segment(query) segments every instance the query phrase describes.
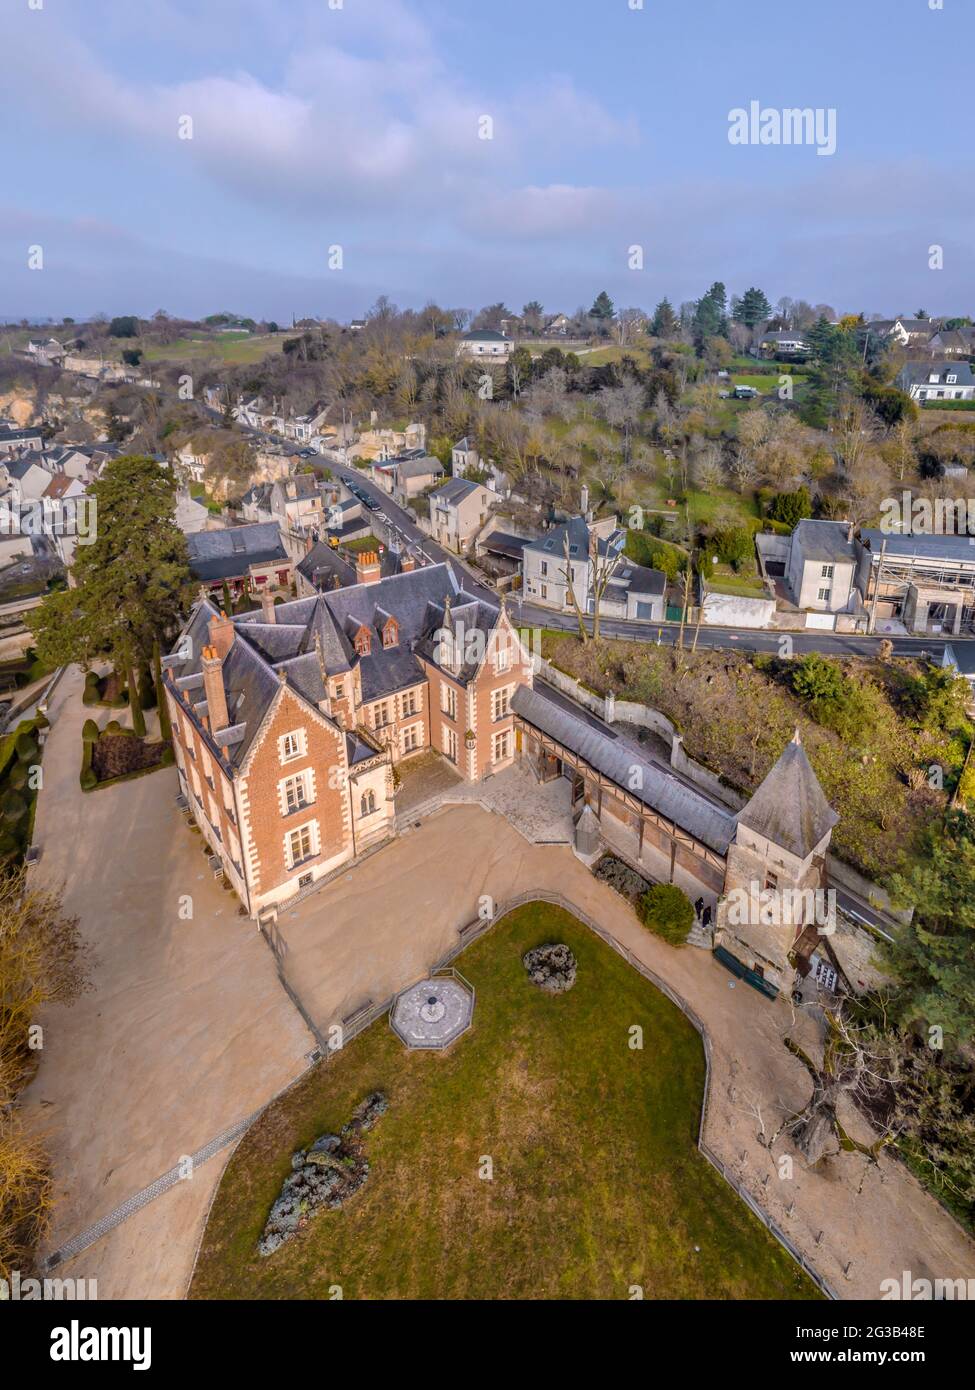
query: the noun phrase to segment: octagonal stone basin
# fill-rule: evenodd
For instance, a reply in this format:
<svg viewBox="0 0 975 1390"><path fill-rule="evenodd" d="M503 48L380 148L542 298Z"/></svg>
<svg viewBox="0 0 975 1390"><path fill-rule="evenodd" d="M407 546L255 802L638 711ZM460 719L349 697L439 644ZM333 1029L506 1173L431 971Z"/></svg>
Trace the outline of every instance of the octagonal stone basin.
<svg viewBox="0 0 975 1390"><path fill-rule="evenodd" d="M438 976L421 981L400 993L390 1011L390 1023L394 1031L409 1048L443 1049L471 1026L474 1004L474 991L462 978L454 974L450 976Z"/></svg>

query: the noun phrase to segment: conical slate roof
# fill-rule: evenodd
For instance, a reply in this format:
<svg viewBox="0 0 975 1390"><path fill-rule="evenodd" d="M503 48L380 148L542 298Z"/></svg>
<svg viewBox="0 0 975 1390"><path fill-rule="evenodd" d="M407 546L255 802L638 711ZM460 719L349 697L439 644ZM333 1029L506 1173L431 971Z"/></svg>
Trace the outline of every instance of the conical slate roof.
<svg viewBox="0 0 975 1390"><path fill-rule="evenodd" d="M804 860L840 819L827 801L803 747L798 731L738 817L738 823Z"/></svg>

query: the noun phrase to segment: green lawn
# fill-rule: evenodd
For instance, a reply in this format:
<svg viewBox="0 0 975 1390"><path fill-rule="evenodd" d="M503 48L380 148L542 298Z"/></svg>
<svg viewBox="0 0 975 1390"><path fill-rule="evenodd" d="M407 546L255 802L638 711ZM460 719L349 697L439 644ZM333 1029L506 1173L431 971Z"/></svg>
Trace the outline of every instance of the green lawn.
<svg viewBox="0 0 975 1390"><path fill-rule="evenodd" d="M287 335L282 333L267 335L242 335L229 333L179 339L170 344L147 346L143 349L145 361L181 361L219 358L229 364L254 364L269 354L280 352Z"/></svg>
<svg viewBox="0 0 975 1390"><path fill-rule="evenodd" d="M732 389L736 386L750 386L765 394L776 394L780 385L779 375L753 374L733 372L729 384L725 389ZM797 388L804 384L808 379L808 375L796 372L787 373L783 371L782 375L791 375L793 385Z"/></svg>
<svg viewBox="0 0 975 1390"><path fill-rule="evenodd" d="M632 1284L654 1299L805 1299L819 1296L796 1265L696 1150L704 1076L703 1044L683 1015L615 953L569 915L540 902L517 910L466 951L457 964L478 991L473 1028L445 1054L407 1052L383 1018L270 1107L243 1139L224 1176L213 1207L190 1293L195 1298L328 1298L330 1286L340 1284L345 1299L628 1299ZM388 1094L390 1110L364 1140L371 1172L365 1187L340 1211L318 1213L297 1238L265 1260L255 1246L296 1149L345 1124L356 1104L377 1088ZM567 941L580 963L576 987L564 997L547 996L531 985L520 961L525 950L552 939ZM643 1027L644 1049L630 1050L629 1029ZM484 1155L493 1161L493 1180L478 1177Z"/></svg>

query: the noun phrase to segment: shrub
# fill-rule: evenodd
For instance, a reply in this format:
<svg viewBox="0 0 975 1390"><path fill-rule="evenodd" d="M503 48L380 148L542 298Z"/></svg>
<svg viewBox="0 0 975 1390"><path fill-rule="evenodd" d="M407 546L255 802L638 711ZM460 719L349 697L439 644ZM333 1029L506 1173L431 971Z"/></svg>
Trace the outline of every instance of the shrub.
<svg viewBox="0 0 975 1390"><path fill-rule="evenodd" d="M90 767L85 767L80 776L80 785L85 792L94 789L97 785L98 780L96 775Z"/></svg>
<svg viewBox="0 0 975 1390"><path fill-rule="evenodd" d="M38 745L36 741L30 734L25 732L17 737L15 745L16 754L19 761L23 763L29 763L36 759L38 752Z"/></svg>
<svg viewBox="0 0 975 1390"><path fill-rule="evenodd" d="M82 732L82 740L86 743L92 743L98 740L100 733L96 720L89 719L85 721Z"/></svg>
<svg viewBox="0 0 975 1390"><path fill-rule="evenodd" d="M25 800L15 791L11 789L6 792L0 800L0 810L6 822L13 823L21 819L26 812L27 808Z"/></svg>
<svg viewBox="0 0 975 1390"><path fill-rule="evenodd" d="M637 914L644 925L670 944L676 946L683 946L694 919L694 907L687 897L676 885L662 884L651 887L638 901Z"/></svg>
<svg viewBox="0 0 975 1390"><path fill-rule="evenodd" d="M85 684L83 696L83 704L88 705L98 704L100 698L100 691L98 678L95 672L89 671L85 678Z"/></svg>
<svg viewBox="0 0 975 1390"><path fill-rule="evenodd" d="M714 541L719 559L724 563L730 565L737 573L742 565L755 558L755 546L752 532L748 528L724 528L715 532Z"/></svg>
<svg viewBox="0 0 975 1390"><path fill-rule="evenodd" d="M802 486L794 492L776 494L770 505L768 514L772 519L787 524L792 530L803 519L812 517L812 504L808 490Z"/></svg>
<svg viewBox="0 0 975 1390"><path fill-rule="evenodd" d="M111 720L107 725L104 732L108 735L116 735L121 733L122 729L118 720Z"/></svg>
<svg viewBox="0 0 975 1390"><path fill-rule="evenodd" d="M18 762L11 770L7 780L10 787L17 791L22 791L27 784L28 776L27 766Z"/></svg>

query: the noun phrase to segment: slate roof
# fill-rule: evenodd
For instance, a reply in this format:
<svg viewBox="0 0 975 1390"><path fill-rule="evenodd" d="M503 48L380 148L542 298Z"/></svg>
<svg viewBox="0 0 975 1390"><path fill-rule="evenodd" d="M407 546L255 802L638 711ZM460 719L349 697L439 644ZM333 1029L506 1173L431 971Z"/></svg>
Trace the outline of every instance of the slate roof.
<svg viewBox="0 0 975 1390"><path fill-rule="evenodd" d="M434 456L422 455L423 456L389 460L390 465L395 465L398 475L405 478L419 477L429 475L438 476L444 473L443 465Z"/></svg>
<svg viewBox="0 0 975 1390"><path fill-rule="evenodd" d="M452 478L429 495L431 503L441 503L452 506L456 506L478 490L480 485L472 481L462 478Z"/></svg>
<svg viewBox="0 0 975 1390"><path fill-rule="evenodd" d="M279 561L290 563L276 522L261 522L211 531L201 531L186 537L192 573L200 580L211 581L241 576L247 573L250 566Z"/></svg>
<svg viewBox="0 0 975 1390"><path fill-rule="evenodd" d="M505 334L495 330L472 330L464 335L463 341L507 342L511 340L507 338Z"/></svg>
<svg viewBox="0 0 975 1390"><path fill-rule="evenodd" d="M849 538L850 528L848 523L833 521L805 519L799 522L793 534L800 544L804 559L815 561L850 563L854 557L854 544Z"/></svg>
<svg viewBox="0 0 975 1390"><path fill-rule="evenodd" d="M804 860L840 819L828 802L809 761L797 731L795 736L739 815L738 823Z"/></svg>
<svg viewBox="0 0 975 1390"><path fill-rule="evenodd" d="M667 582L666 576L663 572L623 560L619 568L617 574L620 581L626 589L633 593L660 596L664 594Z"/></svg>
<svg viewBox="0 0 975 1390"><path fill-rule="evenodd" d="M888 533L875 528L861 528L860 540L877 558L877 564L885 541L887 559L906 561L916 559L938 560L970 564L975 563L975 537L964 535L920 535Z"/></svg>
<svg viewBox="0 0 975 1390"><path fill-rule="evenodd" d="M230 768L240 767L282 680L317 709L326 695L321 662L330 676L359 666L364 701L373 701L423 681L424 671L414 652L441 624L448 599L468 630L475 624L495 626L498 611L462 591L450 565L430 566L363 585L276 605L274 623L266 623L262 608L234 618L235 639L223 664L230 728L213 737L202 730L199 720L205 709L200 652L209 644L209 622L219 611L208 599L198 604L180 638L189 637L191 655L187 661L166 661L167 677L179 691L189 689L198 730L214 748L228 748ZM374 636L369 656L359 656L351 640L361 625L369 628ZM397 646L383 649L381 631L389 614L395 617L400 632ZM377 750L357 736L355 761L374 756Z"/></svg>
<svg viewBox="0 0 975 1390"><path fill-rule="evenodd" d="M506 556L516 560L520 559L525 548L531 543L529 540L499 531L494 531L482 541L483 548L490 553Z"/></svg>
<svg viewBox="0 0 975 1390"><path fill-rule="evenodd" d="M276 484L280 489L286 501L304 500L318 495L318 485L317 474L299 473L291 477L281 480ZM290 496L289 489L293 485L295 489L295 497Z"/></svg>
<svg viewBox="0 0 975 1390"><path fill-rule="evenodd" d="M953 360L946 362L906 362L898 378L911 385L923 386L928 385L946 385L948 375L955 376L956 380L950 384L960 386L972 386L975 382L971 364L967 362ZM929 381L932 376L938 377L936 382Z"/></svg>
<svg viewBox="0 0 975 1390"><path fill-rule="evenodd" d="M530 689L519 685L512 702L515 713L541 732L554 739L627 792L719 854L726 854L735 829L735 815L716 806L663 769L640 758L634 750L609 732L578 716L550 698L543 688ZM639 769L640 777L634 778L634 769ZM634 781L642 783L637 789L631 785Z"/></svg>
<svg viewBox="0 0 975 1390"><path fill-rule="evenodd" d="M5 461L5 466L10 476L20 480L34 467L41 467L37 460L36 456L26 455L22 457Z"/></svg>
<svg viewBox="0 0 975 1390"><path fill-rule="evenodd" d="M589 540L589 529L583 517L574 517L565 523L553 528L542 537L529 543L525 548L545 554L565 556L565 538L568 533L570 559L584 560L588 554Z"/></svg>

